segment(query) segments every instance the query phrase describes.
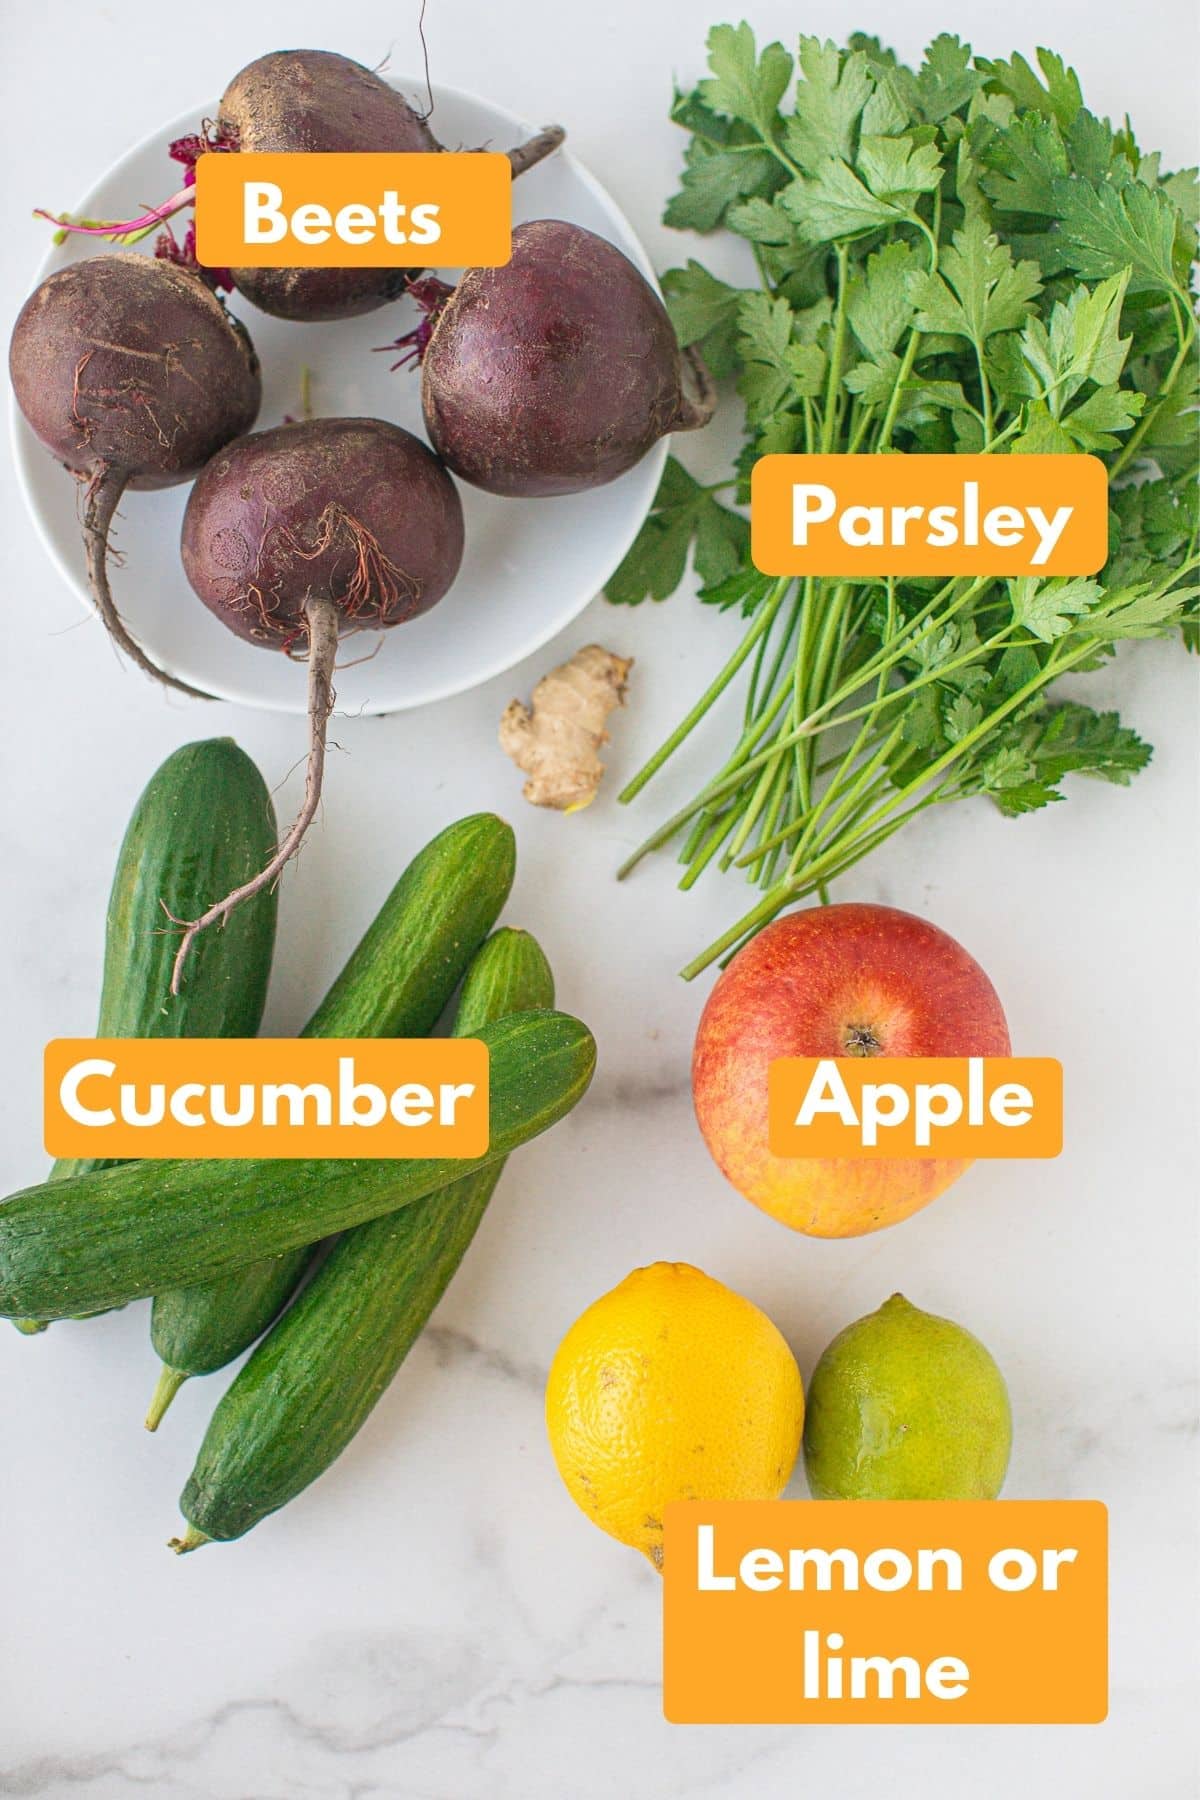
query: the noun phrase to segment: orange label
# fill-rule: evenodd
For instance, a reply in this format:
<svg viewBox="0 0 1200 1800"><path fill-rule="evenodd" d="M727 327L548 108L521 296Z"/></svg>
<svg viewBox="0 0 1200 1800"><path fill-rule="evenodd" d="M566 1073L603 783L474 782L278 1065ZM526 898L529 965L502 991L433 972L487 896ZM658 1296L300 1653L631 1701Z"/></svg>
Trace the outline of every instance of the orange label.
<svg viewBox="0 0 1200 1800"><path fill-rule="evenodd" d="M198 260L208 267L421 267L498 266L511 256L511 164L503 154L478 152L430 153L246 153L202 156L197 163L195 216Z"/></svg>
<svg viewBox="0 0 1200 1800"><path fill-rule="evenodd" d="M473 1157L485 1154L489 1142L488 1047L475 1039L58 1039L47 1043L44 1060L44 1141L51 1157L176 1158L351 1158Z"/></svg>
<svg viewBox="0 0 1200 1800"><path fill-rule="evenodd" d="M891 1723L1099 1723L1107 1714L1107 1510L1100 1502L675 1502L664 1510L664 1713L676 1724Z"/></svg>
<svg viewBox="0 0 1200 1800"><path fill-rule="evenodd" d="M1062 1150L1062 1065L1054 1058L1004 1057L940 1058L844 1057L840 1058L780 1058L769 1064L769 1150L778 1157L1052 1158Z"/></svg>
<svg viewBox="0 0 1200 1800"><path fill-rule="evenodd" d="M1089 455L881 454L821 455L769 454L754 463L751 484L751 553L757 569L770 575L962 575L1053 576L1094 574L1108 556L1107 477L1103 462Z"/></svg>

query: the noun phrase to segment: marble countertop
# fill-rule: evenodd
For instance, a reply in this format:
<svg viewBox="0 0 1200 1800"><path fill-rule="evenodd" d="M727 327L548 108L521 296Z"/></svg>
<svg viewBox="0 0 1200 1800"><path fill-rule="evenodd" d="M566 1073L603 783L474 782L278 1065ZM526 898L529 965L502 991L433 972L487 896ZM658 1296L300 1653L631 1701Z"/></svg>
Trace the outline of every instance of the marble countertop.
<svg viewBox="0 0 1200 1800"><path fill-rule="evenodd" d="M469 695L416 715L337 721L322 822L283 886L279 951L266 1028L284 1034L302 1022L409 854L453 816L493 806L517 822L521 869L507 918L535 930L556 965L562 1001L596 1029L600 1073L580 1112L514 1160L467 1261L400 1377L335 1470L247 1540L177 1562L162 1546L220 1378L188 1384L156 1439L139 1425L154 1375L144 1306L28 1341L0 1331L0 1793L85 1800L652 1800L788 1800L799 1793L899 1799L1173 1800L1194 1790L1195 1320L1195 674L1176 645L1137 647L1087 685L1153 739L1157 756L1131 792L1076 781L1068 804L1014 824L975 804L906 833L841 891L927 913L979 956L1003 997L1018 1048L1061 1057L1067 1077L1067 1149L1056 1163L978 1165L946 1198L893 1232L835 1244L792 1237L737 1198L709 1163L690 1117L687 1056L706 982L685 986L673 971L732 917L741 892L717 878L682 897L662 859L619 887L612 873L625 852L705 768L705 743L633 810L611 797L719 663L735 623L701 613L685 592L665 606L618 613L598 601L554 647L563 654L594 638L637 657L629 709L616 719L608 795L575 820L533 813L494 743L499 712L547 666L545 656ZM1112 1711L1093 1728L677 1729L661 1719L659 1582L647 1564L590 1528L559 1486L544 1438L540 1395L552 1350L576 1312L640 1262L691 1260L761 1304L789 1336L806 1375L830 1335L895 1290L976 1330L1007 1372L1017 1428L1008 1496L1105 1499L1112 1521ZM46 1037L91 1029L99 981L99 920L131 797L172 747L207 731L231 731L294 801L297 720L165 699L122 667L44 558L11 481L0 486L6 554L6 771L0 813L4 1192L40 1171L40 1051ZM312 0L211 0L203 9L42 0L5 24L6 318L20 301L42 241L28 202L70 195L129 141L281 42L330 43L371 63L411 31L416 9L342 0L335 20ZM723 9L687 0L612 0L586 18L551 0L433 0L426 25L438 75L503 99L517 111L567 120L576 149L611 188L662 267L682 249L656 221L680 148L663 116L671 73L698 74L704 29ZM1190 159L1193 97L1182 0L1152 0L1111 27L1081 0L1017 0L1000 19L982 0L957 0L953 23L990 52L1048 41L1075 60L1094 108L1131 116L1177 163ZM930 0L905 7L902 31L877 11L749 2L759 33L880 28L910 55L951 16Z"/></svg>

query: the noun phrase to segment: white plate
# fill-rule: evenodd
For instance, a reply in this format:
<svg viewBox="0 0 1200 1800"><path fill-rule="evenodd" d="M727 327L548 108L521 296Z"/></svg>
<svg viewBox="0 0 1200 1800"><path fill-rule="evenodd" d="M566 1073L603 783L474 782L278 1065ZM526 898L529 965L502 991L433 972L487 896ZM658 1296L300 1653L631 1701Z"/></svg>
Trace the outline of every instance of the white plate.
<svg viewBox="0 0 1200 1800"><path fill-rule="evenodd" d="M358 661L369 646L359 639L337 678L338 712L386 713L425 704L475 687L526 657L567 626L597 593L630 546L651 505L668 451L664 439L626 476L588 494L527 501L498 498L459 482L466 519L466 551L459 576L449 595L427 615L378 636L378 653ZM113 543L124 560L112 569L113 596L131 630L162 667L219 697L278 712L304 711L304 675L282 655L240 642L193 596L182 571L178 545L187 485L159 492L126 494ZM255 310L235 294L229 303L249 328L264 369L261 428L299 411L302 368L311 370L316 414L380 416L422 434L418 378L371 351L409 329L418 316L411 301L401 300L362 318L309 326L277 320ZM616 244L658 288L652 268L630 225L594 177L569 153L561 150L513 184L514 222L554 216L583 225ZM89 607L74 483L35 438L13 404L16 468L36 526L57 566ZM216 110L199 105L135 147L74 208L77 216L124 217L174 191L167 146ZM529 124L483 100L449 87L436 87L432 126L446 146L511 147L550 119ZM36 279L106 246L77 236L48 254ZM423 82L396 76L393 85L410 95L422 91Z"/></svg>

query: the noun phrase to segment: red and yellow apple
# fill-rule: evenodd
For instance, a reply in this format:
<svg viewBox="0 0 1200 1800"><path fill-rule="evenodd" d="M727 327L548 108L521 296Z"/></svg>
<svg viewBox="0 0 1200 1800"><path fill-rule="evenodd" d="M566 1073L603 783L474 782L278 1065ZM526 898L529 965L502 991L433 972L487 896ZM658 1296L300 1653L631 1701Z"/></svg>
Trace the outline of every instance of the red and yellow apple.
<svg viewBox="0 0 1200 1800"><path fill-rule="evenodd" d="M907 1158L786 1159L772 1154L768 1142L768 1068L779 1057L905 1056L920 1057L1005 1056L1011 1048L1001 1001L984 971L958 942L931 923L897 909L875 904L835 904L786 915L772 923L739 952L717 981L701 1016L693 1054L692 1089L697 1119L709 1149L725 1176L743 1196L794 1230L821 1237L858 1236L900 1221L936 1198L970 1166L963 1160Z"/></svg>

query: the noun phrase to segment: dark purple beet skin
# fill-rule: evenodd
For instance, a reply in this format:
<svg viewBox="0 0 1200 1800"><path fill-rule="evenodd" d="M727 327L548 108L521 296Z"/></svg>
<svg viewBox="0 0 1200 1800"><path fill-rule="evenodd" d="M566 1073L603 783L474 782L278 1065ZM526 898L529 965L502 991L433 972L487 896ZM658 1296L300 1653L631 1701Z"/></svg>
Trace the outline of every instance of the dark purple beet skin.
<svg viewBox="0 0 1200 1800"><path fill-rule="evenodd" d="M249 338L196 272L128 251L99 255L53 273L28 298L17 320L10 345L9 368L16 399L25 419L48 450L86 483L81 501L81 522L89 583L98 613L113 640L134 663L163 684L194 695L202 691L159 668L126 629L113 600L108 579L108 534L125 488L163 488L191 479L227 441L251 429L262 397L259 365Z"/></svg>
<svg viewBox="0 0 1200 1800"><path fill-rule="evenodd" d="M226 920L233 910L275 882L299 848L319 808L340 634L398 625L433 607L450 588L460 565L464 542L462 508L456 489L440 463L416 437L392 424L366 417L305 420L238 439L216 456L199 477L188 500L182 532L182 557L194 591L229 629L251 642L286 653L307 666L309 744L303 805L263 870L192 920L182 920L171 990L178 993L187 956L199 933Z"/></svg>
<svg viewBox="0 0 1200 1800"><path fill-rule="evenodd" d="M291 50L267 54L242 69L228 85L219 105L217 130L248 152L436 152L441 148L424 119L384 79L350 59L324 50ZM235 286L255 305L274 316L308 321L331 320L369 312L401 295L412 270L400 268L307 268L234 269Z"/></svg>
<svg viewBox="0 0 1200 1800"><path fill-rule="evenodd" d="M206 153L435 153L442 150L426 119L378 74L348 58L329 51L299 49L268 53L243 68L229 83L219 104L218 116L170 145L171 160L184 166L183 186L161 205L119 220L75 221L40 208L37 215L53 222L59 231L120 241L160 223L166 227L156 242L155 255L170 263L196 269L194 222L179 243L167 222L194 204L195 164ZM239 289L253 304L271 315L298 321L330 321L370 312L401 296L420 268L271 268L204 269L210 286ZM553 124L506 151L514 179L557 150L566 133Z"/></svg>
<svg viewBox="0 0 1200 1800"><path fill-rule="evenodd" d="M125 471L124 487L161 489L191 478L226 441L252 427L261 399L260 368L247 336L203 282L189 271L127 251L96 256L53 273L28 298L17 320L10 345L10 375L19 407L41 442L74 473L91 476L108 469Z"/></svg>
<svg viewBox="0 0 1200 1800"><path fill-rule="evenodd" d="M422 403L429 439L450 470L478 487L506 496L546 496L579 492L611 481L629 469L665 434L706 424L713 408L704 372L692 373L700 392L688 394L684 364L664 305L635 266L613 244L574 224L550 219L521 224L513 233L511 261L502 267L467 271L440 313L422 360Z"/></svg>
<svg viewBox="0 0 1200 1800"><path fill-rule="evenodd" d="M444 468L419 439L398 427L376 419L344 418L304 421L267 430L232 442L207 465L191 492L183 523L182 552L186 576L199 597L236 634L259 645L287 649L306 636L306 608L314 600L329 600L338 612L339 629L391 627L430 609L448 591L460 565L464 539L461 501Z"/></svg>

